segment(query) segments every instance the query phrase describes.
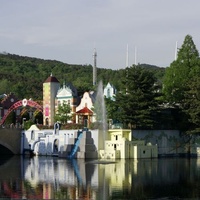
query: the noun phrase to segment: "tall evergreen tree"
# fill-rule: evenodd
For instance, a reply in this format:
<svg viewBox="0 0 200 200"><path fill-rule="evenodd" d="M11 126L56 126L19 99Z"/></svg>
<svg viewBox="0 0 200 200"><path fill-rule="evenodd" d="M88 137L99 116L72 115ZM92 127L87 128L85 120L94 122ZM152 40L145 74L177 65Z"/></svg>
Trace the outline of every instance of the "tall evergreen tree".
<svg viewBox="0 0 200 200"><path fill-rule="evenodd" d="M182 46L179 50L177 60L173 62L170 66L166 71L166 74L164 80L164 93L167 100L172 103L172 102L177 103L182 112L186 114L187 121L184 121L187 125L185 132L190 133L200 133L200 125L199 127L200 121L200 62L199 53L190 35L187 35L184 41ZM181 122L183 123L184 118Z"/></svg>
<svg viewBox="0 0 200 200"><path fill-rule="evenodd" d="M153 127L154 122L153 124L152 112L155 111L156 101L155 99L157 95L156 90L156 83L155 85L156 80L154 77L153 73L140 67L133 66L131 67L126 69L126 77L124 81L123 80L124 86L124 90L119 93L117 93L116 97L116 101L117 103L119 108L119 112L118 119L122 122L127 125L129 124L133 128L142 128L146 127L150 128Z"/></svg>
<svg viewBox="0 0 200 200"><path fill-rule="evenodd" d="M200 133L200 75L195 77L192 80L188 82L188 88L185 92L184 95L184 100L182 106L183 111L187 114L189 124L186 132L192 134Z"/></svg>
<svg viewBox="0 0 200 200"><path fill-rule="evenodd" d="M175 103L181 103L184 98L184 91L185 91L187 87L187 83L191 80L194 75L199 67L199 55L198 50L197 50L192 38L190 35L187 35L184 40L183 44L179 50L177 60L173 61L170 66L166 70L166 71L163 84L163 90L165 97L168 102Z"/></svg>

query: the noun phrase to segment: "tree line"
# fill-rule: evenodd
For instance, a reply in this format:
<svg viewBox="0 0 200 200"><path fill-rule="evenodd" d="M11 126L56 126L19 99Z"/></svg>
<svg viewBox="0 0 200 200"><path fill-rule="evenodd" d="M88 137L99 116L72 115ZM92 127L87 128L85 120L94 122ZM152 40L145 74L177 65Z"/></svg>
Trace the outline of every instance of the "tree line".
<svg viewBox="0 0 200 200"><path fill-rule="evenodd" d="M132 128L141 129L147 128L148 129L176 129L180 130L184 133L191 134L200 134L200 60L199 53L193 40L191 35L186 35L183 43L180 49L178 49L178 57L166 68L161 84L152 71L147 70L139 66L134 65L128 68L124 71L123 80L121 81L122 87L120 91L116 96L116 102L107 101L108 109L108 113L111 119L122 122Z"/></svg>
<svg viewBox="0 0 200 200"><path fill-rule="evenodd" d="M0 53L0 94L6 93L7 94L11 92L15 94L19 99L27 98L27 99L31 98L35 100L42 100L42 85L45 80L52 74L58 79L60 83L72 83L77 89L80 96L86 91L94 90L95 88L93 85L93 69L92 65L83 65L69 64L54 60L46 60L42 59L16 55L11 54L3 52L5 53ZM119 91L122 86L120 81L119 81L122 77L125 69L115 70L101 68L97 68L97 82L102 81L105 85L109 82L115 86ZM144 65L144 67L154 71L158 76L162 79L164 72L164 68L160 68L155 66L148 65Z"/></svg>
<svg viewBox="0 0 200 200"><path fill-rule="evenodd" d="M123 123L124 127L127 126L138 129L178 129L185 133L194 134L198 134L200 130L199 124L200 120L200 62L199 53L193 40L191 35L186 35L183 44L178 50L177 59L171 62L170 66L163 68L143 64L133 65L124 69L116 70L97 68L97 77L98 81L102 80L104 85L109 82L117 88L116 100L112 101L106 98L107 117L115 122ZM57 77L60 82L70 82L76 87L80 95L87 91L96 89L92 84L92 65L74 65L52 60L46 60L2 53L0 56L0 93L6 93L10 91L14 93L20 98L30 98L42 100L42 84L51 73Z"/></svg>

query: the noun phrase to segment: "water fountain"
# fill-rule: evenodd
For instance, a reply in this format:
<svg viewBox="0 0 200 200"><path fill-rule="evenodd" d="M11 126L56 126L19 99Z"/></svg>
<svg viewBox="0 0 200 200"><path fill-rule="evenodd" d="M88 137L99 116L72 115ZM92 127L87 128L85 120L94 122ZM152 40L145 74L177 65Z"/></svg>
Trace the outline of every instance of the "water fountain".
<svg viewBox="0 0 200 200"><path fill-rule="evenodd" d="M106 108L104 98L103 85L102 81L100 81L97 88L97 93L95 102L94 107L96 115L96 119L100 133L102 133L102 136L103 148L104 150L104 145L105 141L107 138L107 128L108 130L107 121Z"/></svg>

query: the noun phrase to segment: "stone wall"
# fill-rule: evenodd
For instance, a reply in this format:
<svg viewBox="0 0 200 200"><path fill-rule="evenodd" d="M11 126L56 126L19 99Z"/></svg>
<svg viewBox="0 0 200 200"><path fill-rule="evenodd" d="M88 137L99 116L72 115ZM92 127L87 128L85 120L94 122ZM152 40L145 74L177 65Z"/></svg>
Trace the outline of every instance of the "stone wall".
<svg viewBox="0 0 200 200"><path fill-rule="evenodd" d="M0 128L0 145L4 146L5 147L10 150L13 154L20 154L21 148L21 131L22 131L21 129L9 128Z"/></svg>
<svg viewBox="0 0 200 200"><path fill-rule="evenodd" d="M181 135L180 131L176 130L133 130L132 133L132 137L136 139L144 140L146 144L150 143L153 145L157 145L158 147L158 155L161 156L172 156L176 155L187 154L188 152L187 148L186 148L190 142L187 137L186 137L183 135Z"/></svg>

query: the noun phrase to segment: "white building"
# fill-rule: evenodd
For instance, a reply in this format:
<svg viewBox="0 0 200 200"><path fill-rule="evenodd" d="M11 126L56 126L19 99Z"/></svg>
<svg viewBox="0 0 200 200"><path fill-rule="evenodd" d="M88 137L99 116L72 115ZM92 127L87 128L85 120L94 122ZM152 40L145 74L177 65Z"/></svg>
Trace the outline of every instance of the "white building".
<svg viewBox="0 0 200 200"><path fill-rule="evenodd" d="M108 82L108 83L104 89L104 96L107 98L109 98L114 101L115 100L115 96L117 92L116 88Z"/></svg>

